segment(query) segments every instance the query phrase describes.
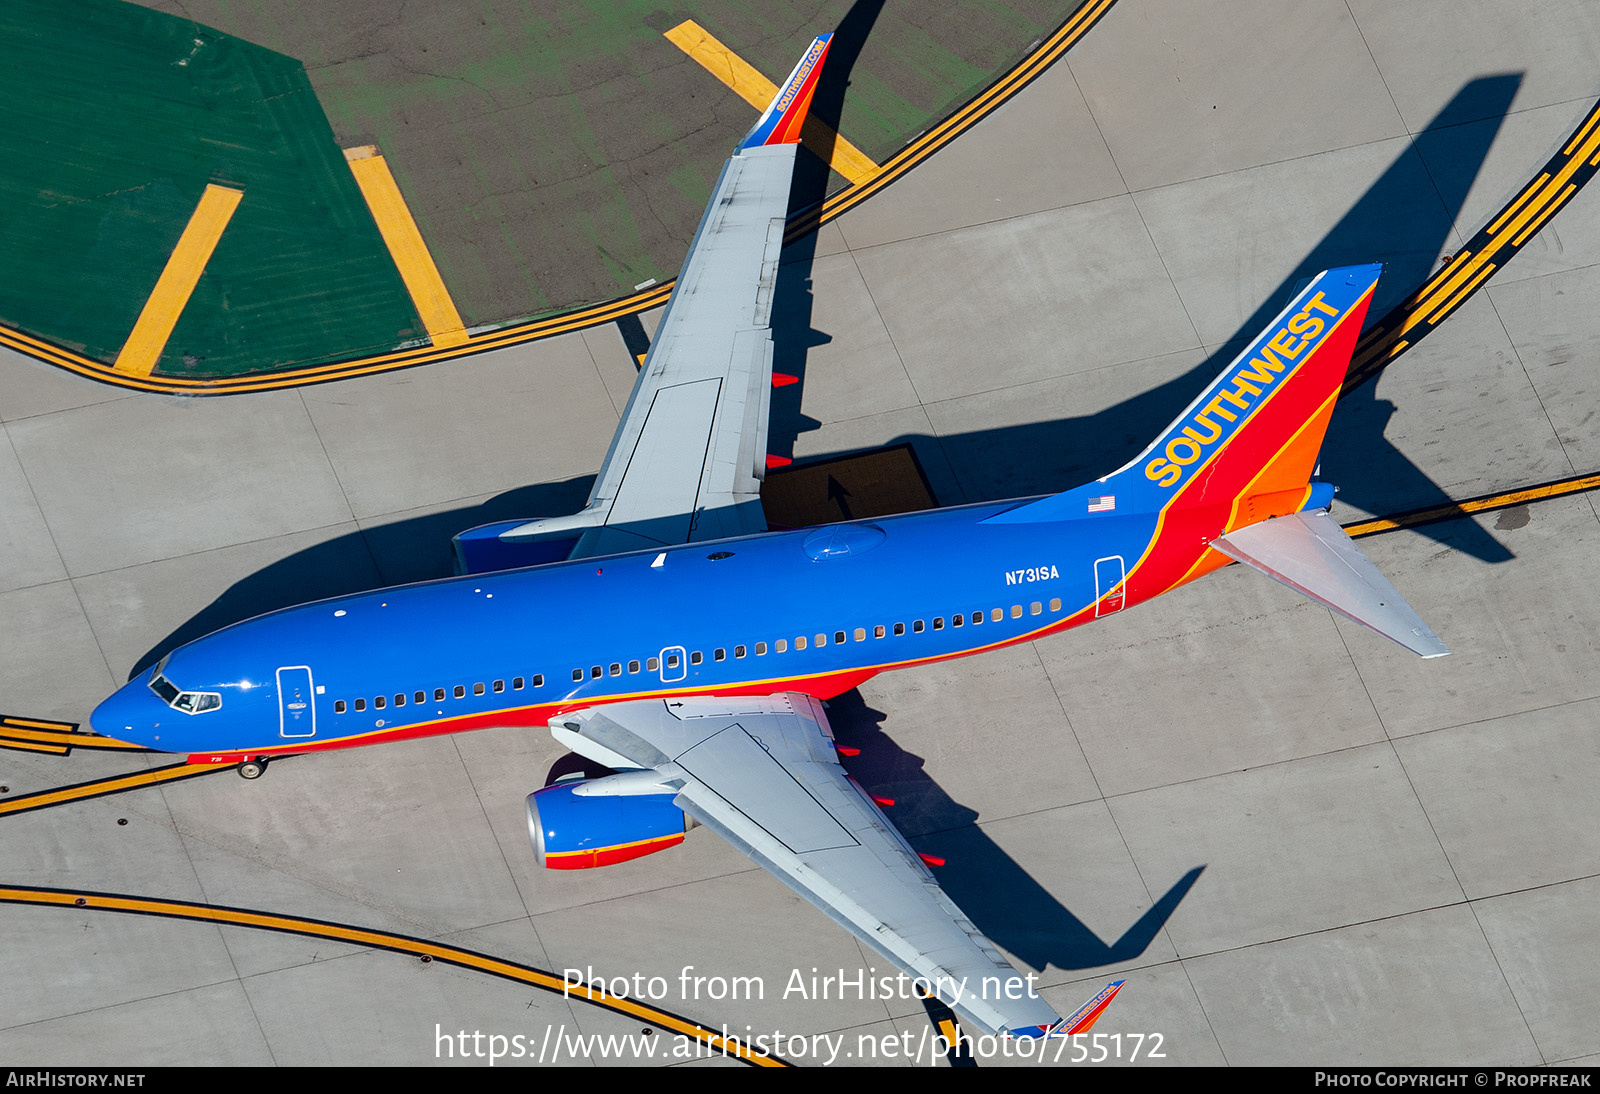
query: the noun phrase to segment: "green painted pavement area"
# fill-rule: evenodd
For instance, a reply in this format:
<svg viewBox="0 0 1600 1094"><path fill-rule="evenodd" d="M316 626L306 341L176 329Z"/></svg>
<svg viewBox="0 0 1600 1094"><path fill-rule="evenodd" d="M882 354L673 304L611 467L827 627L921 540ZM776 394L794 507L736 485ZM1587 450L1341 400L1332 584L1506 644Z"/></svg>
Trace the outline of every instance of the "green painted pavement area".
<svg viewBox="0 0 1600 1094"><path fill-rule="evenodd" d="M268 15L299 4L286 0L198 0L187 8L231 13L241 27L278 27L277 47L301 57L343 143L376 143L384 150L467 324L501 324L616 297L644 281L675 277L724 159L755 118L754 110L661 36L665 30L691 18L775 82L781 82L814 34L878 5L697 0L664 6L656 0L602 0L519 3L473 0L424 10L410 5L402 22L346 35L323 35L320 18L307 14L298 23ZM879 162L973 97L1069 16L1080 0L886 0L869 24L839 116L838 131Z"/></svg>
<svg viewBox="0 0 1600 1094"><path fill-rule="evenodd" d="M299 61L182 20L112 0L9 0L0 7L0 39L6 42L6 63L0 66L0 220L0 321L107 362L116 358L208 182L243 190L244 195L156 366L161 374L198 377L240 374L383 351L419 336L420 324Z"/></svg>
<svg viewBox="0 0 1600 1094"><path fill-rule="evenodd" d="M849 140L880 162L976 95L1068 17L1081 0L821 0L815 3L696 0L668 8L649 0L477 0L397 6L390 0L183 0L151 0L150 10L112 0L83 0L71 6L19 0L0 7L12 63L4 71L0 230L14 262L0 277L0 320L107 362L114 359L207 181L244 189L245 196L168 344L157 373L198 378L243 375L378 353L421 337L421 327L338 149L374 143L385 156L467 326L492 328L609 299L676 273L724 158L755 112L661 35L691 18L772 79L780 81L815 31L854 25L858 46L837 126Z"/></svg>

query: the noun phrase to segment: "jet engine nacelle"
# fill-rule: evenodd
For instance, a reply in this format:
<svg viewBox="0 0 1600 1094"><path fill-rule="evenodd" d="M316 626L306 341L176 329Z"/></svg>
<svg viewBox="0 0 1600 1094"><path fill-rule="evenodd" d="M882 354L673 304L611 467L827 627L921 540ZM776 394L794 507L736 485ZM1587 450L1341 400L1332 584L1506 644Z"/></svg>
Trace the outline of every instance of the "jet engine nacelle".
<svg viewBox="0 0 1600 1094"><path fill-rule="evenodd" d="M682 842L684 834L697 823L673 803L676 790L662 786L655 771L632 771L599 778L557 783L529 795L526 802L529 832L537 862L550 869L583 869L603 866L649 855Z"/></svg>

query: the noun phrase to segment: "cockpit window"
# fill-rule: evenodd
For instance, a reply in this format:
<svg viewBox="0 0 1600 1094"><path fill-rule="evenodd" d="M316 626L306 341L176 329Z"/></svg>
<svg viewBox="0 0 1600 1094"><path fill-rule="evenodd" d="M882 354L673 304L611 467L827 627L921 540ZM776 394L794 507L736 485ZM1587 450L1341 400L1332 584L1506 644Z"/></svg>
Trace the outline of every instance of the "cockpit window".
<svg viewBox="0 0 1600 1094"><path fill-rule="evenodd" d="M170 705L179 697L180 690L158 673L150 679L149 686L153 692Z"/></svg>
<svg viewBox="0 0 1600 1094"><path fill-rule="evenodd" d="M191 715L204 713L221 708L222 698L219 693L182 691L162 674L165 664L164 658L152 675L148 685L152 691L172 708Z"/></svg>

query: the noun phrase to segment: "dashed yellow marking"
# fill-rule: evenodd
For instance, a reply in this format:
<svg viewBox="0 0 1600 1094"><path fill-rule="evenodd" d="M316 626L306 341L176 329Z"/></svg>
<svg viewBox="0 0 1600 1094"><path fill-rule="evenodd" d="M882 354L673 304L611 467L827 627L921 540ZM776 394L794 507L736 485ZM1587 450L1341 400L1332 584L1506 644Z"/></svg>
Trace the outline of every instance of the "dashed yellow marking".
<svg viewBox="0 0 1600 1094"><path fill-rule="evenodd" d="M604 995L583 986L573 986L551 973L476 952L434 942L353 926L255 911L164 900L62 890L0 887L0 902L90 909L241 926L283 932L425 957L537 987L640 1019L656 1027L686 1036L748 1064L767 1067L788 1067L787 1061L758 1052L752 1045L707 1029L670 1013L630 1000Z"/></svg>
<svg viewBox="0 0 1600 1094"><path fill-rule="evenodd" d="M434 347L445 348L462 345L470 338L384 157L372 146L361 146L344 150L346 159Z"/></svg>
<svg viewBox="0 0 1600 1094"><path fill-rule="evenodd" d="M202 196L113 366L116 371L133 376L148 377L154 369L166 344L221 236L243 196L240 190L209 184Z"/></svg>
<svg viewBox="0 0 1600 1094"><path fill-rule="evenodd" d="M22 718L13 716L0 716L0 747L36 751L47 751L64 755L74 748L90 748L100 750L144 750L139 746L88 732L78 732L76 724Z"/></svg>
<svg viewBox="0 0 1600 1094"><path fill-rule="evenodd" d="M693 20L686 21L663 33L667 39L761 113L778 94L778 87ZM827 160L832 168L854 184L861 184L879 171L879 165L824 123L808 116L802 128L802 143Z"/></svg>

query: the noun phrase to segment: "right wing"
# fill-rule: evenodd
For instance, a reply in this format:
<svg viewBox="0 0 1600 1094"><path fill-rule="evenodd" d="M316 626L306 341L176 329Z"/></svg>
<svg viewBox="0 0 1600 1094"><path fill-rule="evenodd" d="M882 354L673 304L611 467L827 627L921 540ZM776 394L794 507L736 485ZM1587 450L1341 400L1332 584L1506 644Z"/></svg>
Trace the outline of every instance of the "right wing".
<svg viewBox="0 0 1600 1094"><path fill-rule="evenodd" d="M766 531L758 490L765 473L772 362L770 314L800 131L816 86L831 35L817 37L782 89L724 167L586 507L574 516L531 521L499 534L510 544L560 536L579 536L569 558L582 558Z"/></svg>
<svg viewBox="0 0 1600 1094"><path fill-rule="evenodd" d="M676 698L611 704L561 715L550 723L556 739L582 756L615 768L653 770L652 785L677 790L675 805L728 840L896 966L934 986L939 997L968 1022L984 1031L1035 1037L1055 1030L1062 1020L943 891L930 871L870 798L840 767L822 705L810 696L788 693L770 696Z"/></svg>

